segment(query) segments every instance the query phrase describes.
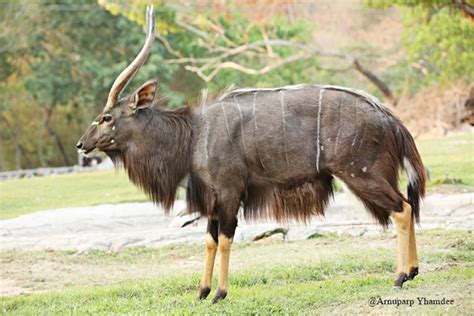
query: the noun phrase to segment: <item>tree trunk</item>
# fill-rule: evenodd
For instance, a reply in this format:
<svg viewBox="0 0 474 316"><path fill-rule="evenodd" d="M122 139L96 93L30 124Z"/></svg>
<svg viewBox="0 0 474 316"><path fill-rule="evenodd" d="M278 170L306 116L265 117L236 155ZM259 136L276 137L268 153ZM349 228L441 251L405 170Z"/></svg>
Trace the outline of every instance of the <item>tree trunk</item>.
<svg viewBox="0 0 474 316"><path fill-rule="evenodd" d="M0 134L0 171L4 171L5 167L4 160L3 143L3 139Z"/></svg>
<svg viewBox="0 0 474 316"><path fill-rule="evenodd" d="M394 108L397 105L398 99L394 97L390 89L386 83L382 81L382 80L369 70L360 64L358 60L356 59L355 58L353 64L355 69L364 76L370 81L382 92L385 97Z"/></svg>
<svg viewBox="0 0 474 316"><path fill-rule="evenodd" d="M19 143L18 131L16 128L14 132L15 151L15 169L17 170L21 169L21 153Z"/></svg>
<svg viewBox="0 0 474 316"><path fill-rule="evenodd" d="M9 129L13 132L15 144L15 156L16 160L15 163L16 169L21 169L21 160L26 161L26 166L31 168L33 165L31 160L29 156L34 153L27 151L25 147L21 144L18 136L16 136L20 134L20 128L14 128L12 124L8 121L6 117L0 113L0 118L5 124L7 129ZM4 153L1 149L3 149L1 145L4 140L0 137L0 170L5 169L5 160ZM19 121L17 119L16 126L21 126Z"/></svg>
<svg viewBox="0 0 474 316"><path fill-rule="evenodd" d="M21 159L20 140L20 128L19 115L16 114L15 117L14 137L15 147L15 169L17 170L21 169Z"/></svg>
<svg viewBox="0 0 474 316"><path fill-rule="evenodd" d="M63 160L64 164L68 166L71 165L69 160L64 146L59 136L50 124L51 118L53 113L52 108L46 108L46 115L45 126L47 130L49 135L53 138L55 142L58 147Z"/></svg>

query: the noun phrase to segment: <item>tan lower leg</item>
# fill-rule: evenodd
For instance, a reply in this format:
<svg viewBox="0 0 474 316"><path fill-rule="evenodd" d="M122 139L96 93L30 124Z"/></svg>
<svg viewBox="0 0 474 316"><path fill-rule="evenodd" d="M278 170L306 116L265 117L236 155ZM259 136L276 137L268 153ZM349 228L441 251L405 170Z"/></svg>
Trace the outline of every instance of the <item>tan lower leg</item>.
<svg viewBox="0 0 474 316"><path fill-rule="evenodd" d="M224 235L219 235L218 240L218 248L220 256L220 266L218 282L217 291L226 290L228 285L228 274L229 266L230 250L233 239L229 238Z"/></svg>
<svg viewBox="0 0 474 316"><path fill-rule="evenodd" d="M214 240L212 236L209 234L207 234L206 239L206 252L204 268L202 279L200 284L201 288L210 288L211 286L213 271L214 264L217 250L217 244Z"/></svg>
<svg viewBox="0 0 474 316"><path fill-rule="evenodd" d="M415 267L417 268L419 264L418 262L417 251L416 243L414 219L412 216L411 221L410 228L409 249L409 253L408 264L410 269Z"/></svg>
<svg viewBox="0 0 474 316"><path fill-rule="evenodd" d="M411 250L410 243L412 215L411 214L411 209L410 204L404 203L402 212L392 212L391 217L395 223L397 232L397 274L404 273L408 274L410 266L409 265L410 258L412 255L410 254Z"/></svg>

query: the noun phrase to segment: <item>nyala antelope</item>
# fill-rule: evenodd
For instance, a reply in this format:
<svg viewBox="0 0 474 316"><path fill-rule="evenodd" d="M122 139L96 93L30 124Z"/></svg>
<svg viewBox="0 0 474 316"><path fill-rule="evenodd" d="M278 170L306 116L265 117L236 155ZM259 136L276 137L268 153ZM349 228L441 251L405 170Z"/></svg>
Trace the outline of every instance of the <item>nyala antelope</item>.
<svg viewBox="0 0 474 316"><path fill-rule="evenodd" d="M425 169L412 137L400 120L375 98L358 90L330 85L308 84L268 89L243 89L231 91L197 109L187 107L172 111L163 110L154 104L157 81L148 81L128 96L120 98L120 93L137 72L148 56L155 34L153 9L148 7L146 42L138 55L113 83L104 108L78 142L77 147L81 153L88 154L95 150L103 151L116 163L122 163L131 181L143 189L155 203L161 204L167 212L172 208L177 189L181 182L186 181L188 211L198 213L208 218L204 269L199 291L199 298L204 299L209 295L216 253L221 253L217 288L213 302L225 299L228 288L228 271L230 250L237 224L237 213L241 207L246 218L269 218L283 221L291 219L305 221L314 215L323 215L327 203L333 192L333 180L336 176L362 201L366 208L383 227L394 221L397 232L397 266L395 287L401 288L405 281L413 279L419 273L415 237L414 220L419 221L419 201L425 191ZM398 175L401 168L407 171L409 181L407 198L397 188Z"/></svg>

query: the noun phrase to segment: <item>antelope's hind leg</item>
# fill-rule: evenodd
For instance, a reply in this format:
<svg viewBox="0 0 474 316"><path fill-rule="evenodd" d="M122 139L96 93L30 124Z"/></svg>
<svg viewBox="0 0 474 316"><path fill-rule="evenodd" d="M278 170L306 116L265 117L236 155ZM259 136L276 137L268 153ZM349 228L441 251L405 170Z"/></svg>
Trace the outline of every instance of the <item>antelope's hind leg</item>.
<svg viewBox="0 0 474 316"><path fill-rule="evenodd" d="M396 187L396 183L391 183L384 179L396 179L395 175L383 173L388 171L382 167L374 168L366 174L364 178L359 179L345 176L344 174L340 177L354 194L360 199L371 213L383 226L387 226L391 219L395 224L397 232L397 276L394 287L401 288L404 282L415 277L418 272L418 260L416 252L416 246L414 225L414 221L410 204L405 202L402 195ZM380 173L385 177L379 177Z"/></svg>
<svg viewBox="0 0 474 316"><path fill-rule="evenodd" d="M199 290L199 299L205 299L209 294L211 290L212 277L216 254L218 246L218 221L209 217L208 222L206 240L206 248L205 261L204 268Z"/></svg>
<svg viewBox="0 0 474 316"><path fill-rule="evenodd" d="M402 288L404 281L411 280L418 274L418 259L417 255L415 234L414 221L412 214L412 208L408 203L403 202L403 212L392 212L390 216L395 223L397 232L397 278L395 281L394 287L399 289Z"/></svg>

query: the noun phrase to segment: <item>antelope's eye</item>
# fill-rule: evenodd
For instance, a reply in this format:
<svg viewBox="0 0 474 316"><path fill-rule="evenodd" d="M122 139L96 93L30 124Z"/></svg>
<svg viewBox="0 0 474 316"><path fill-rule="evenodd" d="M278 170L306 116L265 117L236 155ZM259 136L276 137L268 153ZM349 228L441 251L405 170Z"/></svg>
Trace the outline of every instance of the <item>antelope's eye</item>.
<svg viewBox="0 0 474 316"><path fill-rule="evenodd" d="M104 115L103 117L103 121L106 122L110 122L112 120L112 116L108 114L109 115Z"/></svg>

